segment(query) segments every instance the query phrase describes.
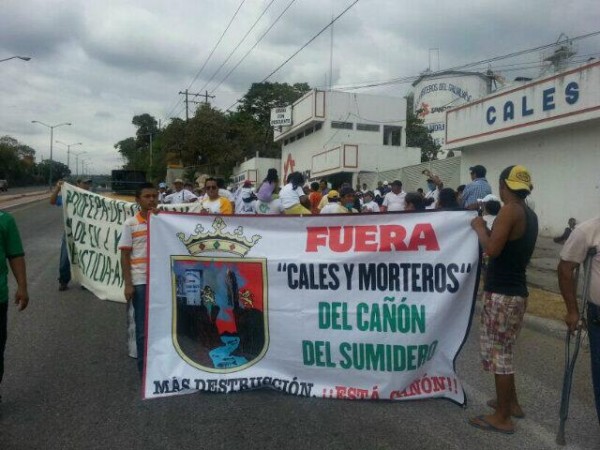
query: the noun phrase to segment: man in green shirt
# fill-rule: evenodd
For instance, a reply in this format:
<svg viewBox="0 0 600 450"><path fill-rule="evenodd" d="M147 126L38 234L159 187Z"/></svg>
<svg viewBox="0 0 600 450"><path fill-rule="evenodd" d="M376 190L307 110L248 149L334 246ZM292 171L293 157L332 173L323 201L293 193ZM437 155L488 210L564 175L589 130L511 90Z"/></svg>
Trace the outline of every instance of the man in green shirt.
<svg viewBox="0 0 600 450"><path fill-rule="evenodd" d="M0 211L0 384L2 381L4 370L4 353L7 337L8 286L8 267L9 265L17 283L17 290L15 294L15 302L18 306L18 310L21 311L27 307L29 299L27 288L25 259L20 236L13 217L4 211Z"/></svg>

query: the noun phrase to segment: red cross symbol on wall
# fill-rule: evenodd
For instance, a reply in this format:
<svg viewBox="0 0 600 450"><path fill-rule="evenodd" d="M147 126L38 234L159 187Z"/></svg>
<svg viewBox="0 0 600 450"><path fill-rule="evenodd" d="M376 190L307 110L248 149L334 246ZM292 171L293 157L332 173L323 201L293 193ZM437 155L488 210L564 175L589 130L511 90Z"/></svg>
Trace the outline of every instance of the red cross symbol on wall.
<svg viewBox="0 0 600 450"><path fill-rule="evenodd" d="M292 173L294 171L295 165L295 161L292 157L291 153L288 153L287 159L284 163L284 173L283 182L284 184L287 179L288 173Z"/></svg>

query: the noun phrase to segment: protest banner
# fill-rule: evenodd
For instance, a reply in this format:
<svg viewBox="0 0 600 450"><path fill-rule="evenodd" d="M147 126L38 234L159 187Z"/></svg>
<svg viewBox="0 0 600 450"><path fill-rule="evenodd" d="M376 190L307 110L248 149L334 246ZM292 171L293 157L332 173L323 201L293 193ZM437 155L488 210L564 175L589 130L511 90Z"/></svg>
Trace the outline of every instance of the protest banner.
<svg viewBox="0 0 600 450"><path fill-rule="evenodd" d="M138 207L136 203L108 198L66 183L62 185L63 217L68 247L72 278L100 298L125 303L124 290L118 243L122 232L123 222L137 213ZM183 204L181 205L160 205L161 209L186 212L199 212L200 204Z"/></svg>
<svg viewBox="0 0 600 450"><path fill-rule="evenodd" d="M470 224L474 211L435 211L418 213L309 216L209 216L164 213L150 217L148 310L143 397L152 398L201 391L224 393L267 387L298 396L346 399L388 399L395 400L443 397L464 405L466 397L453 365L467 334L473 310L478 269L478 242Z"/></svg>

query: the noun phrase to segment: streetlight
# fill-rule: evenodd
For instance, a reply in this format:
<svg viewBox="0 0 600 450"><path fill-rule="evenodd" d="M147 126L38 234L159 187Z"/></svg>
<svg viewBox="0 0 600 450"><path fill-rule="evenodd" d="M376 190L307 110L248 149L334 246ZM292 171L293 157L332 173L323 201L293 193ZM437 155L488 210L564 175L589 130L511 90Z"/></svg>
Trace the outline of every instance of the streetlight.
<svg viewBox="0 0 600 450"><path fill-rule="evenodd" d="M88 153L85 151L81 151L83 152L73 152L73 153L76 157L76 178L80 177L79 176L79 156ZM83 162L82 163L83 165Z"/></svg>
<svg viewBox="0 0 600 450"><path fill-rule="evenodd" d="M83 145L81 142L69 144L67 144L61 141L57 140L55 142L66 146L67 148L67 166L70 170L70 149L72 146Z"/></svg>
<svg viewBox="0 0 600 450"><path fill-rule="evenodd" d="M30 57L18 56L13 56L8 58L2 59L0 61L1 62L7 61L13 59L20 59L25 61L29 61L31 59Z"/></svg>
<svg viewBox="0 0 600 450"><path fill-rule="evenodd" d="M53 130L58 127L66 125L70 126L72 124L68 122L61 123L56 125L48 125L42 122L33 119L32 123L36 123L44 126L50 129L50 155L49 178L49 188L52 189L52 175L53 153Z"/></svg>

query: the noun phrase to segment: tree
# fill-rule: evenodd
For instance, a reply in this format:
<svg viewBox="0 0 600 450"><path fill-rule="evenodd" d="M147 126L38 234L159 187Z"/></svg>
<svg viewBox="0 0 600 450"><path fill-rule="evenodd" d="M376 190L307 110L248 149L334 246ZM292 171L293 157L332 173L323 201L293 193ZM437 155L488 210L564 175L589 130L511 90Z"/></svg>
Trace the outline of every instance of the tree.
<svg viewBox="0 0 600 450"><path fill-rule="evenodd" d="M258 141L264 156L279 156L280 152L279 146L273 143L273 130L270 124L270 114L272 108L290 105L310 90L310 86L306 83L298 83L291 85L287 83L276 83L265 82L261 83L253 83L248 92L244 95L238 108L238 114L249 116L235 119L242 123L250 118L255 121L257 128L257 136L261 139Z"/></svg>
<svg viewBox="0 0 600 450"><path fill-rule="evenodd" d="M156 119L148 113L133 116L132 123L136 128L136 137L131 137L121 140L114 146L121 154L125 160L124 169L137 170L146 172L149 179L154 180L161 171L156 170L158 166L154 159L161 161L159 131Z"/></svg>
<svg viewBox="0 0 600 450"><path fill-rule="evenodd" d="M9 136L4 136L0 138L0 178L9 180L12 185L24 185L36 182L35 150L28 146Z"/></svg>
<svg viewBox="0 0 600 450"><path fill-rule="evenodd" d="M137 127L136 136L136 140L139 148L149 144L150 140L150 134L154 135L158 133L158 123L154 117L149 114L145 113L143 114L134 116L132 120L132 124Z"/></svg>
<svg viewBox="0 0 600 450"><path fill-rule="evenodd" d="M186 122L179 118L173 118L169 124L164 129L161 134L162 139L161 141L164 152L164 157L167 163L181 163L183 151L186 146Z"/></svg>
<svg viewBox="0 0 600 450"><path fill-rule="evenodd" d="M419 111L414 114L412 107L409 106L407 113L407 125L406 129L407 143L407 147L417 147L421 148L421 162L436 160L440 149L440 145L435 143L428 129L423 125L424 121L418 117Z"/></svg>
<svg viewBox="0 0 600 450"><path fill-rule="evenodd" d="M182 161L185 166L202 166L205 171L211 174L225 175L231 173L231 169L242 157L242 152L234 145L229 137L230 127L227 118L223 112L213 108L208 104L202 104L197 110L193 118L187 123L185 147L182 152Z"/></svg>
<svg viewBox="0 0 600 450"><path fill-rule="evenodd" d="M38 172L40 177L44 180L48 180L50 175L50 168L52 168L52 184L56 182L60 179L64 179L70 176L71 172L69 168L64 164L60 162L52 160L47 159L38 164Z"/></svg>
<svg viewBox="0 0 600 450"><path fill-rule="evenodd" d="M138 170L144 166L144 162L139 160L139 154L137 146L136 139L132 137L130 137L120 141L113 147L118 150L125 160L124 169Z"/></svg>

